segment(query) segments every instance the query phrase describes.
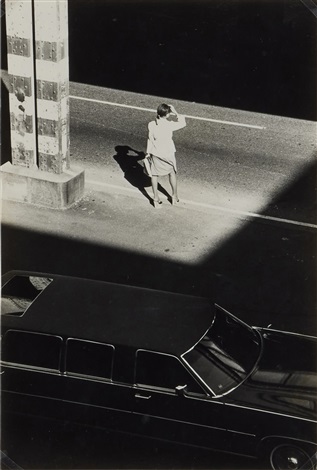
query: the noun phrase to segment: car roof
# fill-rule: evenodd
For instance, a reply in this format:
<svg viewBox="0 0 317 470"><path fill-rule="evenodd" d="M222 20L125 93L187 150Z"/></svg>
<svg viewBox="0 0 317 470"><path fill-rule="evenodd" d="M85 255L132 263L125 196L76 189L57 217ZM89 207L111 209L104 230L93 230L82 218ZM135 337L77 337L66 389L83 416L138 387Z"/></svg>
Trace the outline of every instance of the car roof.
<svg viewBox="0 0 317 470"><path fill-rule="evenodd" d="M7 316L2 317L2 327L27 330L58 335L66 337L72 337L130 347L134 349L147 349L180 356L194 346L211 326L214 316L213 308L210 300L204 298L106 282L63 276L44 274L53 280L38 296L21 317ZM34 273L18 272L19 275L34 275Z"/></svg>

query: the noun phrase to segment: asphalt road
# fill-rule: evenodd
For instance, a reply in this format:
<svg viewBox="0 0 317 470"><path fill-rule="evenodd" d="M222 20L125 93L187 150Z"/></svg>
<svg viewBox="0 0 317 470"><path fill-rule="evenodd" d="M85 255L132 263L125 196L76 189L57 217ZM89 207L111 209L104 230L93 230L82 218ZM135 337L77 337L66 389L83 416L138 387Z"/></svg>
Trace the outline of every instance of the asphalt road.
<svg viewBox="0 0 317 470"><path fill-rule="evenodd" d="M137 186L140 182L133 175L131 160L134 153L126 151L129 146L137 152L144 152L146 147L147 123L155 117L155 110L161 102L172 102L180 113L187 115L187 127L174 134L177 150L177 158L181 193L184 198L234 209L255 212L296 221L316 223L315 193L316 145L316 123L302 120L215 107L154 96L143 95L73 83L71 89L71 160L85 167L92 166L91 174L87 169L88 180L107 171L111 177L113 184L122 184L122 172L131 185Z"/></svg>

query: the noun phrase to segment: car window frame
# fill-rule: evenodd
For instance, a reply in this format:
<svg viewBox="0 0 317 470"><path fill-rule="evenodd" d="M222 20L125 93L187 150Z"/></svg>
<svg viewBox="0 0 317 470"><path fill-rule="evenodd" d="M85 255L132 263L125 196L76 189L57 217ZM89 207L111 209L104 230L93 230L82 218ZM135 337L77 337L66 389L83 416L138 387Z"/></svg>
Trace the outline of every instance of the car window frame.
<svg viewBox="0 0 317 470"><path fill-rule="evenodd" d="M88 380L100 381L105 382L113 382L114 360L116 347L113 344L90 340L82 338L72 337L67 337L65 341L65 347L63 365L63 372L65 376L69 377L73 377L84 378ZM112 349L112 354L110 372L110 378L99 376L86 374L78 372L71 372L67 371L66 367L67 363L67 344L69 340L81 341L81 342L94 344L106 346Z"/></svg>
<svg viewBox="0 0 317 470"><path fill-rule="evenodd" d="M38 366L29 364L25 364L17 362L3 360L2 355L0 361L3 366L12 368L23 369L40 372L48 372L58 374L60 375L62 372L62 360L64 345L64 341L62 336L49 333L45 333L27 330L23 330L14 328L10 328L5 331L1 337L1 343L4 343L5 337L8 333L13 332L22 333L32 335L51 337L60 339L60 344L58 362L58 368L51 368Z"/></svg>
<svg viewBox="0 0 317 470"><path fill-rule="evenodd" d="M143 348L138 348L135 352L134 372L133 376L134 382L134 387L138 389L141 388L149 390L154 390L166 394L172 394L173 396L177 396L176 387L172 388L164 387L159 387L155 385L147 384L139 384L136 382L137 364L137 356L138 352L144 352L157 355L170 357L177 360L180 365L188 375L197 385L200 389L201 393L196 392L184 391L184 395L190 398L206 398L210 396L208 394L201 382L196 379L186 366L184 362L181 361L179 357L171 354L147 349ZM182 385L181 383L177 385Z"/></svg>

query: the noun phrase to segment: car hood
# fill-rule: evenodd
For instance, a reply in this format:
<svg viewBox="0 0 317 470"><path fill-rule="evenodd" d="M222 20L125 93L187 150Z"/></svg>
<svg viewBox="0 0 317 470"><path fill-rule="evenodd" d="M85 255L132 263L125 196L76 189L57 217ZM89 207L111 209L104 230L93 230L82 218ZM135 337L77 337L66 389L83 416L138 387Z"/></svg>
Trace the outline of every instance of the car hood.
<svg viewBox="0 0 317 470"><path fill-rule="evenodd" d="M244 383L230 394L230 399L242 405L250 406L270 411L316 420L317 396L316 350L317 344L317 338L310 337L289 333L256 328L262 338L262 352L259 360L254 370Z"/></svg>

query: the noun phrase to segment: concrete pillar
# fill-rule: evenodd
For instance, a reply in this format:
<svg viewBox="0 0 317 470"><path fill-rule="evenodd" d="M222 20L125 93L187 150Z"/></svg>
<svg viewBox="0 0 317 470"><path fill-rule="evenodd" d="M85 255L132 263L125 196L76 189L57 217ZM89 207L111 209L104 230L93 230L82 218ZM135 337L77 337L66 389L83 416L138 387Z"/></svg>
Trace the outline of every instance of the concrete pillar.
<svg viewBox="0 0 317 470"><path fill-rule="evenodd" d="M70 166L69 157L69 93L68 38L68 17L67 2L63 0L52 0L48 1L38 0L34 2L35 36L36 76L37 96L38 145L39 169L59 174Z"/></svg>
<svg viewBox="0 0 317 470"><path fill-rule="evenodd" d="M6 0L6 24L7 30L11 133L12 163L8 162L1 167L3 184L3 198L57 208L67 208L82 197L84 190L84 171L70 166L69 122L68 8L68 0Z"/></svg>
<svg viewBox="0 0 317 470"><path fill-rule="evenodd" d="M7 40L8 56L9 90L12 161L13 165L15 165L31 168L37 165L36 136L35 99L35 95L33 39L32 0L23 0L21 1L7 1L6 6L6 18Z"/></svg>

